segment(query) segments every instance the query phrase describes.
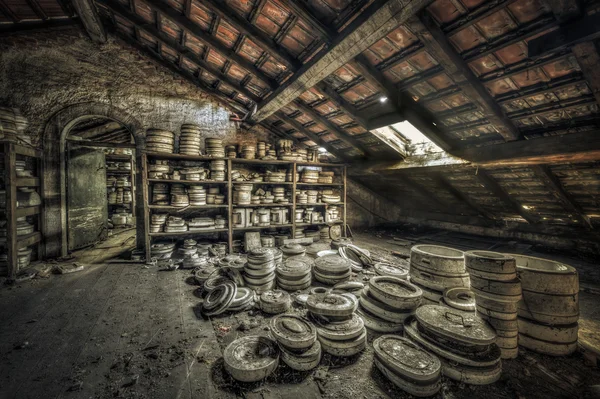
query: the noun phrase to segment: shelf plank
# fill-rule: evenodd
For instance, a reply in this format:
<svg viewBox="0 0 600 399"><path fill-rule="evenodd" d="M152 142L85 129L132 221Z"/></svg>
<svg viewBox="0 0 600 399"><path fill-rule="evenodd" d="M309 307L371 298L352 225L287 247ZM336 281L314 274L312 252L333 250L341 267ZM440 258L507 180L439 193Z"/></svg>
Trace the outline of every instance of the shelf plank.
<svg viewBox="0 0 600 399"><path fill-rule="evenodd" d="M181 232L173 232L165 233L167 232L153 233L149 233L149 237L172 237L185 236L201 234L207 234L223 232L228 232L227 227L222 229L218 229L196 230Z"/></svg>
<svg viewBox="0 0 600 399"><path fill-rule="evenodd" d="M312 226L331 225L329 226L335 225L339 225L344 223L341 221L336 221L338 222L333 222L325 223L327 222L317 223L296 223L296 227L307 227Z"/></svg>
<svg viewBox="0 0 600 399"><path fill-rule="evenodd" d="M235 158L231 158L232 163L248 164L269 165L290 165L294 163L292 161L278 160L269 160L251 159Z"/></svg>
<svg viewBox="0 0 600 399"><path fill-rule="evenodd" d="M289 228L293 227L293 224L286 224L282 225L274 225L262 227L262 226L239 227L234 227L233 230L235 231L256 230L263 230L277 228Z"/></svg>
<svg viewBox="0 0 600 399"><path fill-rule="evenodd" d="M131 161L132 157L132 155L118 154L105 154L106 159L110 161L122 161L126 162L127 161Z"/></svg>
<svg viewBox="0 0 600 399"><path fill-rule="evenodd" d="M40 179L36 177L30 177L32 178L26 177L17 177L15 182L17 187L39 187L40 185Z"/></svg>
<svg viewBox="0 0 600 399"><path fill-rule="evenodd" d="M106 169L106 174L118 174L129 175L133 172L131 170L121 169Z"/></svg>
<svg viewBox="0 0 600 399"><path fill-rule="evenodd" d="M41 241L41 233L38 231L26 235L20 236L17 237L17 249L21 249L35 244Z"/></svg>
<svg viewBox="0 0 600 399"><path fill-rule="evenodd" d="M327 167L332 167L341 168L347 165L345 164L323 163L319 162L296 162L297 167L298 166L308 166Z"/></svg>
<svg viewBox="0 0 600 399"><path fill-rule="evenodd" d="M146 155L148 158L157 159L180 160L194 161L205 162L216 160L226 160L229 158L221 158L202 156L196 156L179 154L165 153L147 152Z"/></svg>
<svg viewBox="0 0 600 399"><path fill-rule="evenodd" d="M343 186L343 183L305 183L299 182L295 184L298 186L334 186L339 187Z"/></svg>
<svg viewBox="0 0 600 399"><path fill-rule="evenodd" d="M147 179L148 182L169 183L196 184L194 185L211 184L217 184L226 185L229 183L226 181L222 181L206 180L202 181L190 180L184 180L162 179Z"/></svg>
<svg viewBox="0 0 600 399"><path fill-rule="evenodd" d="M213 209L228 208L228 204L218 205L208 204L206 205L200 205L184 207L176 207L169 205L148 205L149 209L169 210L174 211L198 210L205 209Z"/></svg>
<svg viewBox="0 0 600 399"><path fill-rule="evenodd" d="M16 208L16 218L23 217L37 215L41 213L41 207L39 206L34 206L30 207Z"/></svg>
<svg viewBox="0 0 600 399"><path fill-rule="evenodd" d="M232 182L234 185L239 184L245 184L264 185L293 185L293 182L274 182L254 181L234 181Z"/></svg>
<svg viewBox="0 0 600 399"><path fill-rule="evenodd" d="M319 206L338 205L342 205L345 203L341 202L336 202L338 203L308 203L306 204L296 203L296 206Z"/></svg>
<svg viewBox="0 0 600 399"><path fill-rule="evenodd" d="M287 203L285 204L255 204L241 205L233 204L234 209L235 208L243 208L258 207L256 208L263 207L291 207L294 205L291 203Z"/></svg>

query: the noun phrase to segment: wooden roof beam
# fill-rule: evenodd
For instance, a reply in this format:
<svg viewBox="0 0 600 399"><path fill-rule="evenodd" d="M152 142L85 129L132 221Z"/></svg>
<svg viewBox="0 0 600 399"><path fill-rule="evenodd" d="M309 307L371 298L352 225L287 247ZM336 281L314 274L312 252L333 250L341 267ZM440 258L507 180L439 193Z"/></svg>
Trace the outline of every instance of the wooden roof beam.
<svg viewBox="0 0 600 399"><path fill-rule="evenodd" d="M227 49L216 39L212 37L201 29L198 25L184 15L170 6L165 2L158 0L145 0L145 3L149 5L152 9L164 15L174 22L184 30L191 34L205 45L215 50L226 58L236 63L253 74L261 80L268 84L271 89L277 88L279 84L277 81L267 75L253 64L238 54L232 49ZM96 0L102 3L106 3L106 0Z"/></svg>
<svg viewBox="0 0 600 399"><path fill-rule="evenodd" d="M368 130L368 121L364 118L358 116L358 109L352 104L343 98L335 89L331 87L323 81L320 81L316 86L319 91L320 91L331 101L344 112L354 119L360 125L364 128Z"/></svg>
<svg viewBox="0 0 600 399"><path fill-rule="evenodd" d="M442 173L434 172L433 179L442 187L452 194L452 196L460 202L464 203L478 214L486 218L491 220L495 220L495 216L471 200L468 196L464 194L450 183L448 179L444 177Z"/></svg>
<svg viewBox="0 0 600 399"><path fill-rule="evenodd" d="M355 148L366 154L369 154L369 150L365 147L357 140L352 137L351 135L344 131L335 124L327 119L326 117L320 114L309 106L305 105L299 101L295 101L293 105L300 109L304 113L305 113L317 122L322 124L335 135L338 139Z"/></svg>
<svg viewBox="0 0 600 399"><path fill-rule="evenodd" d="M163 43L172 48L180 54L186 57L196 64L200 67L206 70L215 76L220 80L228 84L237 91L255 102L259 102L260 98L232 79L220 70L214 67L182 45L177 41L171 38L166 34L155 27L151 24L146 23L145 20L136 14L131 13L128 9L120 5L117 1L111 0L102 0L112 11L117 13L132 23L139 29L147 33L160 43Z"/></svg>
<svg viewBox="0 0 600 399"><path fill-rule="evenodd" d="M318 31L320 35L326 43L330 43L332 38L338 33L332 29L320 22L303 1L293 0L281 0L282 4L287 7L291 9L293 13L294 13L303 20Z"/></svg>
<svg viewBox="0 0 600 399"><path fill-rule="evenodd" d="M279 118L289 124L295 129L308 137L313 141L324 148L331 153L337 157L341 159L346 159L341 151L336 149L316 134L310 131L306 128L298 121L288 116L282 111L278 111L276 114Z"/></svg>
<svg viewBox="0 0 600 399"><path fill-rule="evenodd" d="M265 101L260 106L258 112L251 117L252 121L256 123L266 118L301 95L307 89L312 87L336 70L347 63L368 48L420 10L430 4L432 0L389 0L385 1L375 1L365 9L344 29L332 39L330 48L322 51L313 57L306 63L302 67Z"/></svg>
<svg viewBox="0 0 600 399"><path fill-rule="evenodd" d="M530 224L538 224L538 218L527 212L520 203L519 203L503 188L499 184L488 172L482 169L478 169L476 176L480 183L505 203L509 205L512 209Z"/></svg>
<svg viewBox="0 0 600 399"><path fill-rule="evenodd" d="M234 11L227 7L223 1L219 0L198 0L222 19L226 21L241 33L251 37L253 41L265 50L274 58L283 63L293 70L297 70L301 66L301 62L299 61L283 47L256 27L238 15Z"/></svg>
<svg viewBox="0 0 600 399"><path fill-rule="evenodd" d="M95 4L90 0L73 0L71 1L86 31L92 40L93 41L101 44L106 42L107 38L104 27L95 7Z"/></svg>
<svg viewBox="0 0 600 399"><path fill-rule="evenodd" d="M570 212L587 228L591 230L593 226L589 218L573 198L564 188L560 181L551 171L547 165L534 165L530 167L538 178L543 182L546 187L565 209Z"/></svg>
<svg viewBox="0 0 600 399"><path fill-rule="evenodd" d="M109 133L122 128L122 124L118 122L112 121L99 126L85 130L71 133L72 136L77 136L83 139L89 139Z"/></svg>
<svg viewBox="0 0 600 399"><path fill-rule="evenodd" d="M44 11L39 4L37 0L26 0L26 1L29 6L40 19L44 21L48 19L47 15Z"/></svg>
<svg viewBox="0 0 600 399"><path fill-rule="evenodd" d="M437 61L441 64L457 85L460 85L463 91L482 111L485 117L495 126L506 141L518 140L521 134L512 122L505 114L502 108L496 103L491 95L465 62L452 46L443 32L426 12L422 12L418 18L412 18L409 22L409 26L413 32L425 45Z"/></svg>
<svg viewBox="0 0 600 399"><path fill-rule="evenodd" d="M590 87L596 101L600 106L600 53L594 42L585 42L573 46L571 50L575 56L585 78Z"/></svg>

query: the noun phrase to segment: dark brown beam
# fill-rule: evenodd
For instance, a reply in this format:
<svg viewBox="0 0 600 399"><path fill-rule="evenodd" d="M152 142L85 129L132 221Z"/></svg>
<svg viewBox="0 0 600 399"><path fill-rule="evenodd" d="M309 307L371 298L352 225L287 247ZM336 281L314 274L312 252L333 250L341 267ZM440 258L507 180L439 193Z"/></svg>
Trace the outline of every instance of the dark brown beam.
<svg viewBox="0 0 600 399"><path fill-rule="evenodd" d="M530 69L542 67L556 62L567 61L571 57L571 53L568 51L563 51L554 55L542 58L532 60L528 58L519 63L513 64L507 67L483 74L478 78L484 83L491 83L503 79L509 78L524 72Z"/></svg>
<svg viewBox="0 0 600 399"><path fill-rule="evenodd" d="M15 24L20 22L20 19L4 1L5 0L0 0L0 12L15 23Z"/></svg>
<svg viewBox="0 0 600 399"><path fill-rule="evenodd" d="M495 219L495 216L474 202L466 195L452 185L450 181L440 173L436 171L432 177L436 182L439 185L451 193L453 197L459 201L464 203L478 214L488 219L493 220Z"/></svg>
<svg viewBox="0 0 600 399"><path fill-rule="evenodd" d="M15 33L24 32L28 32L45 31L49 29L55 30L73 26L74 25L79 23L79 17L75 17L73 18L51 19L44 21L25 21L14 24L0 24L0 36L7 36Z"/></svg>
<svg viewBox="0 0 600 399"><path fill-rule="evenodd" d="M512 101L524 99L532 96L536 96L546 94L573 86L578 85L587 85L586 80L580 75L576 76L571 76L567 79L547 82L540 85L536 85L535 87L522 90L518 90L504 94L496 98L499 104L507 103Z"/></svg>
<svg viewBox="0 0 600 399"><path fill-rule="evenodd" d="M297 138L291 135L286 132L279 129L278 127L268 123L265 121L262 122L258 124L273 133L273 134L285 139L292 140L294 143L302 148L308 147L304 144Z"/></svg>
<svg viewBox="0 0 600 399"><path fill-rule="evenodd" d="M571 50L575 56L583 74L592 91L597 103L600 105L600 54L596 45L592 41L575 45Z"/></svg>
<svg viewBox="0 0 600 399"><path fill-rule="evenodd" d="M312 12L308 8L303 1L293 0L282 0L281 3L288 8L299 17L306 22L311 26L318 31L319 35L327 42L330 42L330 39L336 35L338 32L332 29L320 22Z"/></svg>
<svg viewBox="0 0 600 399"><path fill-rule="evenodd" d="M376 0L366 8L332 40L330 49L323 50L308 61L261 105L257 113L251 117L252 121L258 122L266 118L301 95L305 91L315 85L336 70L347 63L368 48L420 10L430 4L432 0L389 0L384 2Z"/></svg>
<svg viewBox="0 0 600 399"><path fill-rule="evenodd" d="M576 163L600 160L600 131L587 131L583 132L544 137L483 147L474 147L455 151L454 155L458 157L479 165L497 166L563 163L569 162Z"/></svg>
<svg viewBox="0 0 600 399"><path fill-rule="evenodd" d="M366 119L358 116L358 111L354 105L350 103L346 100L334 89L322 81L316 85L317 89L320 91L331 101L344 112L358 122L363 128L367 129L368 123Z"/></svg>
<svg viewBox="0 0 600 399"><path fill-rule="evenodd" d="M518 0L492 0L490 1L486 1L476 8L471 10L467 10L467 13L448 24L445 25L441 28L449 35L457 31L462 30L474 24L504 8Z"/></svg>
<svg viewBox="0 0 600 399"><path fill-rule="evenodd" d="M341 151L336 149L331 145L325 141L316 134L310 131L306 128L298 121L293 118L289 117L282 111L278 111L275 115L283 121L291 125L295 129L308 137L313 141L324 148L337 157L341 159L347 159Z"/></svg>
<svg viewBox="0 0 600 399"><path fill-rule="evenodd" d="M543 116L560 111L566 111L583 106L597 104L596 98L588 94L587 96L577 99L577 101L569 104L562 105L561 102L552 103L530 109L527 109L507 114L510 118L518 120L527 118Z"/></svg>
<svg viewBox="0 0 600 399"><path fill-rule="evenodd" d="M75 132L71 133L72 136L77 136L83 139L89 139L106 134L107 133L114 131L122 127L122 123L112 121L105 124L93 128Z"/></svg>
<svg viewBox="0 0 600 399"><path fill-rule="evenodd" d="M369 66L368 62L362 54L355 58L355 65L363 77L389 98L388 101L394 106L399 116L398 121L407 120L437 145L444 150L450 150L454 144L434 123L432 116L422 107L418 106L411 96L404 93L400 93L392 87L395 87L388 82L383 73Z"/></svg>
<svg viewBox="0 0 600 399"><path fill-rule="evenodd" d="M444 67L437 65L427 70L422 72L411 77L403 80L395 84L396 88L400 91L404 91L417 84L433 78L445 73Z"/></svg>
<svg viewBox="0 0 600 399"><path fill-rule="evenodd" d="M538 219L526 211L521 204L514 200L512 196L503 188L499 184L488 172L480 168L477 172L476 176L480 183L490 191L498 198L508 205L518 214L530 224L534 224L538 223Z"/></svg>
<svg viewBox="0 0 600 399"><path fill-rule="evenodd" d="M40 6L37 0L26 0L27 3L37 16L42 20L47 20L48 18L47 14L44 11Z"/></svg>
<svg viewBox="0 0 600 399"><path fill-rule="evenodd" d="M268 52L276 59L285 64L293 70L300 68L300 62L282 46L277 43L271 38L256 27L236 14L236 12L230 9L220 0L198 0L203 4L208 7L211 11L230 24L241 33L251 37L254 42Z"/></svg>
<svg viewBox="0 0 600 399"><path fill-rule="evenodd" d="M344 131L334 123L329 120L324 116L320 114L309 106L305 105L299 101L295 101L293 105L300 109L304 113L305 113L310 117L316 122L322 124L332 133L340 140L366 154L370 152L358 141L351 136L351 135Z"/></svg>
<svg viewBox="0 0 600 399"><path fill-rule="evenodd" d="M531 58L539 57L549 53L563 50L571 47L576 44L593 41L600 38L600 15L597 13L591 15L587 15L582 18L574 20L542 36L535 38L528 42L528 56Z"/></svg>
<svg viewBox="0 0 600 399"><path fill-rule="evenodd" d="M228 84L237 91L255 102L259 102L260 98L229 77L222 71L216 68L195 54L187 48L150 24L146 23L140 16L132 13L126 8L120 5L117 1L111 0L100 0L104 4L108 6L111 10L119 14L124 18L128 20L139 29L144 31L160 43L163 43L172 48L180 54L186 57L196 64L200 67L208 71L220 80Z"/></svg>
<svg viewBox="0 0 600 399"><path fill-rule="evenodd" d="M103 142L87 140L74 140L68 137L66 138L70 143L79 145L84 146L101 147L116 148L130 148L135 149L137 145L128 143L119 143Z"/></svg>
<svg viewBox="0 0 600 399"><path fill-rule="evenodd" d="M564 188L560 181L551 171L547 165L534 165L530 167L538 178L543 182L546 187L568 212L571 212L587 229L593 229L593 226L589 218L573 198Z"/></svg>
<svg viewBox="0 0 600 399"><path fill-rule="evenodd" d="M521 134L512 122L505 114L502 108L498 105L485 87L478 79L466 63L452 46L445 35L428 14L422 13L419 19L415 18L411 19L410 24L411 29L425 45L431 53L443 66L445 70L452 78L456 84L460 86L464 93L480 108L484 115L496 128L506 141L518 140Z"/></svg>
<svg viewBox="0 0 600 399"><path fill-rule="evenodd" d="M205 32L195 23L173 8L166 3L159 0L146 0L145 3L149 5L152 9L161 13L170 19L183 29L197 38L200 42L213 49L225 57L236 63L253 74L261 80L268 84L272 89L278 87L278 83L273 79L268 76L254 65L230 49L225 48L218 40L210 36Z"/></svg>
<svg viewBox="0 0 600 399"><path fill-rule="evenodd" d="M92 40L93 41L100 44L105 43L107 38L105 30L101 20L98 14L94 3L90 0L73 0L71 1L86 31Z"/></svg>

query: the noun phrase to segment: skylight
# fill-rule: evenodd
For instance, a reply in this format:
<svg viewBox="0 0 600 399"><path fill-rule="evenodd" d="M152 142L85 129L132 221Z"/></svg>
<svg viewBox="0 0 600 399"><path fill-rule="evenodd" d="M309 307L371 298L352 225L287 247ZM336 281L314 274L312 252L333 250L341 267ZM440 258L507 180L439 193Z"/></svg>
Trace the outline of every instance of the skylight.
<svg viewBox="0 0 600 399"><path fill-rule="evenodd" d="M423 155L437 153L443 153L443 150L429 139L408 121L403 121L392 125L372 130L374 134L404 156Z"/></svg>

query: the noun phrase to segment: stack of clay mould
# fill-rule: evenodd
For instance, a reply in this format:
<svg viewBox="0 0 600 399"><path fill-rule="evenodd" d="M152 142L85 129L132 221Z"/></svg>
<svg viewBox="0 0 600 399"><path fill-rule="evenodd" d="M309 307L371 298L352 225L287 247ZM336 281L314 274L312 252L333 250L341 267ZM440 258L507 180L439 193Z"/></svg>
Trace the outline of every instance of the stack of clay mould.
<svg viewBox="0 0 600 399"><path fill-rule="evenodd" d="M271 248L257 248L250 251L247 258L247 263L244 268L244 277L246 284L246 286L256 291L263 292L274 288L276 266L274 252Z"/></svg>
<svg viewBox="0 0 600 399"><path fill-rule="evenodd" d="M308 257L315 259L317 258L317 254L321 251L325 250L329 250L331 248L329 244L328 243L324 243L318 242L320 243L315 243L308 245L305 249L305 256Z"/></svg>
<svg viewBox="0 0 600 399"><path fill-rule="evenodd" d="M328 285L334 285L350 278L351 274L351 266L349 261L337 255L326 255L318 258L315 261L315 265L313 269L314 278L321 283Z"/></svg>
<svg viewBox="0 0 600 399"><path fill-rule="evenodd" d="M312 280L312 269L314 265L314 259L304 256L294 256L284 260L281 265L277 265L276 272L277 286L287 291L292 292L305 289L311 286Z"/></svg>
<svg viewBox="0 0 600 399"><path fill-rule="evenodd" d="M279 363L280 352L276 342L266 337L260 336L247 336L237 339L228 345L223 353L224 363L224 368L235 380L243 382L255 382L263 380L275 371Z"/></svg>
<svg viewBox="0 0 600 399"><path fill-rule="evenodd" d="M556 356L565 356L573 353L577 348L579 309L579 282L577 270L569 265L545 259L511 254L516 260L518 276L521 282L523 298L518 305L518 317L519 345L528 349L544 354Z"/></svg>
<svg viewBox="0 0 600 399"><path fill-rule="evenodd" d="M180 129L181 133L179 139L179 153L185 155L197 156L200 155L201 139L201 130L199 126L194 124L183 124Z"/></svg>
<svg viewBox="0 0 600 399"><path fill-rule="evenodd" d="M462 287L455 287L453 288L449 288L444 291L442 299L440 300L440 304L459 310L469 312L476 312L476 303L475 294L469 289Z"/></svg>
<svg viewBox="0 0 600 399"><path fill-rule="evenodd" d="M305 247L301 245L297 244L285 244L281 249L281 250L283 254L283 259L284 261L288 258L295 256L304 256L306 251Z"/></svg>
<svg viewBox="0 0 600 399"><path fill-rule="evenodd" d="M162 243L158 242L151 245L151 258L154 258L158 260L170 259L175 248L175 243Z"/></svg>
<svg viewBox="0 0 600 399"><path fill-rule="evenodd" d="M521 284L517 276L516 263L513 257L498 253L487 251L467 251L465 255L465 264L470 275L471 289L474 294L478 312L489 322L496 331L498 338L496 342L502 351L502 358L507 359L517 358L518 352L518 328L515 322L517 317L517 305L521 298Z"/></svg>
<svg viewBox="0 0 600 399"><path fill-rule="evenodd" d="M419 397L427 397L435 395L441 389L441 362L436 356L427 352L407 338L393 335L385 335L376 339L373 343L374 353L374 364L394 385L412 395Z"/></svg>
<svg viewBox="0 0 600 399"><path fill-rule="evenodd" d="M315 324L317 330L317 334L323 351L333 356L342 357L348 357L356 355L365 349L366 345L366 331L363 320L359 316L354 313L357 306L357 302L354 296L350 294L323 293L309 295L306 304L311 321Z"/></svg>
<svg viewBox="0 0 600 399"><path fill-rule="evenodd" d="M383 276L394 277L404 280L408 280L409 276L409 269L398 264L385 262L375 262L374 265L374 270L379 276Z"/></svg>
<svg viewBox="0 0 600 399"><path fill-rule="evenodd" d="M500 348L495 344L496 335L493 329L481 318L473 312L464 312L439 305L423 305L416 310L415 315L405 319L404 335L431 353L439 357L442 364L442 374L451 379L468 384L483 385L494 383L500 378L502 372L501 355Z"/></svg>
<svg viewBox="0 0 600 399"><path fill-rule="evenodd" d="M360 305L357 312L363 320L366 327L376 332L385 333L397 332L402 331L404 320L412 314L421 303L423 294L421 289L407 281L393 277L383 276L376 276L369 280L368 286L364 287L359 300Z"/></svg>
<svg viewBox="0 0 600 399"><path fill-rule="evenodd" d="M290 308L291 304L291 299L290 295L286 291L274 289L263 292L260 296L260 309L264 312L270 314L279 314L284 313Z"/></svg>
<svg viewBox="0 0 600 399"><path fill-rule="evenodd" d="M166 130L158 129L148 129L146 133L146 149L148 152L163 153L174 153L174 147L175 137L174 133Z"/></svg>
<svg viewBox="0 0 600 399"><path fill-rule="evenodd" d="M321 346L317 338L316 328L308 321L298 316L292 315L281 315L272 319L270 323L270 330L271 334L278 344L281 351L281 358L285 364L294 370L301 371L306 371L311 370L317 367L321 358Z"/></svg>
<svg viewBox="0 0 600 399"><path fill-rule="evenodd" d="M411 247L410 264L410 281L422 289L424 301L433 304L438 304L443 295L444 290L448 288L459 287L470 287L469 276L465 269L464 254L462 251L447 247L432 245L419 245Z"/></svg>

